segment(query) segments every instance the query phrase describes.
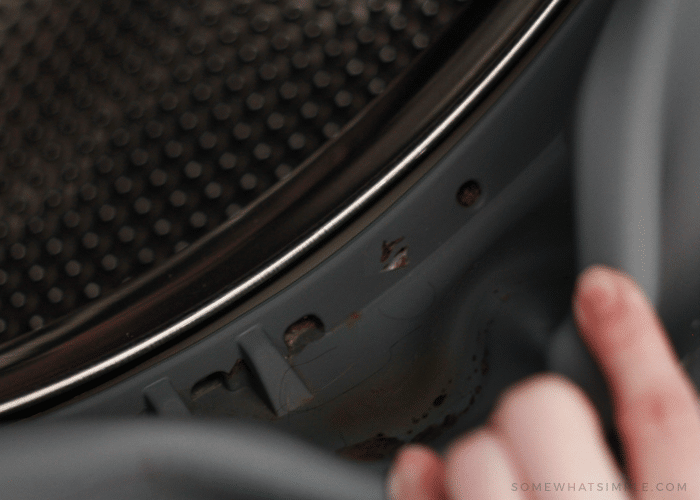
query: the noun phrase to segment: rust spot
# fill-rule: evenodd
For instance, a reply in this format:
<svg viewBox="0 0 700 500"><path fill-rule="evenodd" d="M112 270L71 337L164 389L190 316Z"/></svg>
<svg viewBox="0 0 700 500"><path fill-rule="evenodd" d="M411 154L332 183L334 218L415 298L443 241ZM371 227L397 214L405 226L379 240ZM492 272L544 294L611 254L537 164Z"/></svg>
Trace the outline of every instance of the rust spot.
<svg viewBox="0 0 700 500"><path fill-rule="evenodd" d="M446 394L442 394L436 398L433 402L433 406L436 407L438 407L443 404L447 396Z"/></svg>
<svg viewBox="0 0 700 500"><path fill-rule="evenodd" d="M287 328L284 334L284 341L288 349L288 355L291 356L299 353L310 343L323 337L325 333L324 325L318 317L314 315L306 315L293 323Z"/></svg>
<svg viewBox="0 0 700 500"><path fill-rule="evenodd" d="M510 298L511 295L508 292L500 297L500 300L503 302L507 302Z"/></svg>
<svg viewBox="0 0 700 500"><path fill-rule="evenodd" d="M396 245L403 241L403 237L402 237L390 242L383 241L382 246L380 259L380 263L385 263L390 257L393 250Z"/></svg>
<svg viewBox="0 0 700 500"><path fill-rule="evenodd" d="M473 180L469 180L460 187L457 194L457 200L460 205L467 207L474 205L478 200L481 194L481 190L480 186L477 181Z"/></svg>
<svg viewBox="0 0 700 500"><path fill-rule="evenodd" d="M361 312L354 312L349 315L345 322L347 328L350 329L354 326L357 321L361 318L362 314Z"/></svg>
<svg viewBox="0 0 700 500"><path fill-rule="evenodd" d="M374 461L383 459L388 455L393 453L405 443L396 437L386 437L379 433L377 436L356 444L339 449L337 453L348 458L361 461Z"/></svg>
<svg viewBox="0 0 700 500"><path fill-rule="evenodd" d="M383 267L382 272L393 271L407 266L409 262L408 257L408 247L406 246L398 250L394 257Z"/></svg>
<svg viewBox="0 0 700 500"><path fill-rule="evenodd" d="M331 411L327 419L332 428L337 429L346 437L348 444L363 441L376 434L379 429L408 429L419 423L421 414L429 408L436 397L444 392L445 383L441 378L445 376L442 350L431 344L427 344L425 349L416 357L403 357L399 364L394 364L359 386ZM386 434L396 436L398 432L391 432Z"/></svg>

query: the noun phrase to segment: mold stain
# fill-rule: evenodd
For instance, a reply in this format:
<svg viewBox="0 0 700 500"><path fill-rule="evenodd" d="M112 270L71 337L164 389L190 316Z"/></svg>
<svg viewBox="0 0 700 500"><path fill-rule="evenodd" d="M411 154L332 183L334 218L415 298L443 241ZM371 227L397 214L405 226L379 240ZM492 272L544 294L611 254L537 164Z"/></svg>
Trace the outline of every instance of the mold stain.
<svg viewBox="0 0 700 500"><path fill-rule="evenodd" d="M438 438L447 430L454 426L457 422L459 417L467 413L474 404L474 395L467 406L462 410L458 412L449 414L444 417L441 423L431 425L419 432L407 441L394 437L386 437L382 432L371 438L356 444L339 449L336 452L342 456L355 460L362 461L377 461L393 455L403 444L409 443L428 443ZM406 435L412 435L414 431L413 429L406 430ZM413 418L413 424L418 423L419 419Z"/></svg>
<svg viewBox="0 0 700 500"><path fill-rule="evenodd" d="M380 460L392 456L401 445L407 443L430 443L454 426L462 415L466 414L475 404L483 390L480 384L475 386L465 396L465 402L460 404L462 410L442 409L451 393L449 389L456 381L451 377L439 385L432 383L426 385L426 378L436 381L438 377L428 377L427 374L438 374L442 368L439 354L428 348L407 373L415 375L406 377L404 370L400 379L389 378L383 383L367 389L337 408L330 416L330 423L345 434L345 430L364 440L337 450L339 454L352 459L364 461ZM488 350L484 349L483 356L473 355L470 365L475 374L488 372ZM372 431L364 433L362 422L374 421L373 432L381 429L387 434L375 434L373 438L365 439ZM468 383L474 377L464 373ZM487 332L492 322L486 325Z"/></svg>
<svg viewBox="0 0 700 500"><path fill-rule="evenodd" d="M443 358L438 349L428 348L417 359L405 360L399 365L394 365L391 372L384 373L380 379L375 379L374 384L365 384L364 389L356 391L353 396L346 399L329 414L329 423L346 435L350 434L360 437L367 437L373 431L380 429L392 429L401 428L410 422L411 416L426 412L425 410L441 392L442 386L436 384L443 368L442 362Z"/></svg>
<svg viewBox="0 0 700 500"><path fill-rule="evenodd" d="M433 406L436 407L438 407L442 405L445 400L447 396L446 394L442 394L436 398L433 402Z"/></svg>
<svg viewBox="0 0 700 500"><path fill-rule="evenodd" d="M457 421L459 415L449 414L444 418L442 423L431 425L416 435L410 442L417 443L425 443L437 439L446 430L452 427Z"/></svg>
<svg viewBox="0 0 700 500"><path fill-rule="evenodd" d="M337 453L342 456L355 460L362 461L375 461L380 460L391 454L395 453L405 442L395 437L387 437L380 433L371 438L359 443L339 449Z"/></svg>

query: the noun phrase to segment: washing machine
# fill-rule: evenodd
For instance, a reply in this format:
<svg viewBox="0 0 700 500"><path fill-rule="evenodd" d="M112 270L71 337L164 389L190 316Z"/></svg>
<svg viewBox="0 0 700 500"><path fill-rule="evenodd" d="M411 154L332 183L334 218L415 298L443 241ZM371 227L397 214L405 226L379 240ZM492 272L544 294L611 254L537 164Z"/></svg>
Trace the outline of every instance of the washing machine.
<svg viewBox="0 0 700 500"><path fill-rule="evenodd" d="M642 284L661 314L676 349L691 374L700 374L699 172L697 146L698 7L690 0L4 0L0 5L0 401L3 491L13 498L164 498L349 499L385 498L384 476L395 452L406 443L424 443L439 450L484 421L500 393L513 382L545 369L566 374L586 389L611 427L605 386L572 326L570 302L575 277L587 264L603 263L624 269Z"/></svg>

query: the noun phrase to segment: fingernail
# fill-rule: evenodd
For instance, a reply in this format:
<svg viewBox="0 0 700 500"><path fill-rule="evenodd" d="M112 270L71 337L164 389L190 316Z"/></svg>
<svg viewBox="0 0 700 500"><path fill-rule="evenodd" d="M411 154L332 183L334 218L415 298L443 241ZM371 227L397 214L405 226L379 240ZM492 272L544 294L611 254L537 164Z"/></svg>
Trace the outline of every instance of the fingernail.
<svg viewBox="0 0 700 500"><path fill-rule="evenodd" d="M610 272L602 270L597 270L583 275L578 287L578 292L574 304L574 312L581 324L590 325L601 321L607 314L617 295L617 286L613 277Z"/></svg>

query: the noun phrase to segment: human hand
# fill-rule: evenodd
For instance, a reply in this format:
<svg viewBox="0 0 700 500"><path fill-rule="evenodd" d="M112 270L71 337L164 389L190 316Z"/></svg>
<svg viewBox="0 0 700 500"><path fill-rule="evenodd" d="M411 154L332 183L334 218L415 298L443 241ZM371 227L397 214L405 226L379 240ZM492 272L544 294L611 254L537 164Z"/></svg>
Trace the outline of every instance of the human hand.
<svg viewBox="0 0 700 500"><path fill-rule="evenodd" d="M610 389L615 421L625 458L627 479L623 475L605 440L598 414L581 389L562 377L550 374L533 377L507 390L500 400L486 425L471 432L456 442L443 459L426 447L413 445L400 449L389 475L389 495L392 500L541 499L605 498L618 499L700 499L700 406L693 386L678 360L658 318L642 291L628 276L608 268L598 266L587 269L578 279L573 298L573 311L581 336L599 365Z"/></svg>

